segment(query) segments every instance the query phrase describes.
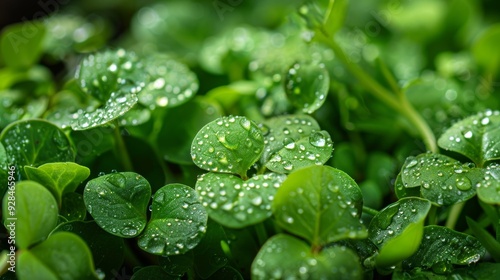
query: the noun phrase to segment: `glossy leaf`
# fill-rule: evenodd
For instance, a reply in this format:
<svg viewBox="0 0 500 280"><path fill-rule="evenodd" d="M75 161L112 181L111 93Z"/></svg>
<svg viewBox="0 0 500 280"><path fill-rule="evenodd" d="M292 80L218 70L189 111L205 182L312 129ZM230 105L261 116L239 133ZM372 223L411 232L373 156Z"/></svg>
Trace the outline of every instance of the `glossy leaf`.
<svg viewBox="0 0 500 280"><path fill-rule="evenodd" d="M207 279L211 280L228 279L237 280L241 280L245 279L243 277L238 270L229 266L225 266L218 270L208 278Z"/></svg>
<svg viewBox="0 0 500 280"><path fill-rule="evenodd" d="M9 164L6 152L2 142L0 142L0 192L0 196L3 196L5 192L8 188L8 179L9 173L8 175L9 168Z"/></svg>
<svg viewBox="0 0 500 280"><path fill-rule="evenodd" d="M277 223L286 230L304 238L316 246L322 246L326 244L347 238L365 238L367 234L366 230L360 219L363 201L361 191L353 179L343 172L328 166L312 166L292 172L282 184L275 197L272 207Z"/></svg>
<svg viewBox="0 0 500 280"><path fill-rule="evenodd" d="M148 56L144 60L144 69L148 76L148 81L145 87L138 95L140 103L151 108L158 107L176 107L186 102L195 96L199 86L196 75L185 65L165 55L156 54Z"/></svg>
<svg viewBox="0 0 500 280"><path fill-rule="evenodd" d="M412 269L418 267L427 268L431 268L436 272L445 272L441 269L449 270L450 265L470 265L479 261L486 251L479 241L472 236L439 226L426 226L424 229L424 234L421 245L415 254L403 262L403 266L407 269Z"/></svg>
<svg viewBox="0 0 500 280"><path fill-rule="evenodd" d="M303 241L294 237L283 234L279 234L270 238L262 247L255 259L251 267L252 279L347 279L363 279L362 270L357 256L350 250L344 247L332 247L326 248L316 254L311 252L311 248Z"/></svg>
<svg viewBox="0 0 500 280"><path fill-rule="evenodd" d="M3 29L0 38L0 50L3 60L8 67L15 68L26 68L32 66L40 57L42 53L42 45L46 30L44 26L41 22L31 21L24 21L21 23L10 25Z"/></svg>
<svg viewBox="0 0 500 280"><path fill-rule="evenodd" d="M129 238L139 235L146 225L146 213L149 200L151 196L151 188L148 181L139 174L132 172L120 172L101 176L93 179L88 182L83 193L85 204L89 213L100 227L111 234L122 237Z"/></svg>
<svg viewBox="0 0 500 280"><path fill-rule="evenodd" d="M306 115L291 115L276 117L268 120L261 125L261 129L265 135L264 142L266 147L263 154L261 162L269 169L275 172L282 173L288 173L300 168L315 165L320 165L326 162L330 158L333 148L333 143L328 132L320 130L319 126L313 118Z"/></svg>
<svg viewBox="0 0 500 280"><path fill-rule="evenodd" d="M236 228L240 228L261 222L271 216L271 204L277 190L286 176L273 173L255 176L245 181L238 177L230 174L221 174L209 172L199 177L196 184L196 190L200 196L201 202L206 209L210 217L219 223L227 227Z"/></svg>
<svg viewBox="0 0 500 280"><path fill-rule="evenodd" d="M32 248L21 253L18 258L18 267L17 276L21 279L62 279L66 280L79 279L98 279L95 273L92 261L92 256L89 249L83 240L75 234L66 232L59 232L51 235L47 240Z"/></svg>
<svg viewBox="0 0 500 280"><path fill-rule="evenodd" d="M204 208L199 201L197 193L191 188L185 185L179 184L171 184L163 187L156 192L153 198L152 211L151 218L144 231L139 237L138 242L139 247L145 251L153 254L165 256L182 254L194 248L202 239L207 229L207 222L208 216Z"/></svg>
<svg viewBox="0 0 500 280"><path fill-rule="evenodd" d="M177 277L181 277L185 274L191 269L194 264L194 258L193 251L189 251L184 254L175 255L164 257L159 257L158 260L159 264L162 268L164 270L170 275Z"/></svg>
<svg viewBox="0 0 500 280"><path fill-rule="evenodd" d="M173 280L178 279L180 278L176 277L170 275L164 270L159 266L146 266L148 267L144 267L137 270L130 279L133 280L158 280L156 279Z"/></svg>
<svg viewBox="0 0 500 280"><path fill-rule="evenodd" d="M210 277L214 277L214 274L228 263L228 258L222 249L221 244L228 241L223 227L212 220L208 221L206 234L198 245L193 251L194 257L194 269L197 275L204 279Z"/></svg>
<svg viewBox="0 0 500 280"><path fill-rule="evenodd" d="M0 135L0 141L4 146L8 156L12 163L20 168L27 165L36 167L49 162L67 162L74 161L75 157L74 149L70 142L69 138L56 126L49 122L41 120L27 120L14 122L4 129Z"/></svg>
<svg viewBox="0 0 500 280"><path fill-rule="evenodd" d="M257 125L253 122L242 116L229 116L220 118L211 122L206 125L198 132L193 141L191 148L191 155L192 159L197 166L208 171L228 173L233 173L245 176L247 171L260 157L262 153L264 145L263 137Z"/></svg>
<svg viewBox="0 0 500 280"><path fill-rule="evenodd" d="M464 119L456 123L447 130L443 134L438 140L438 144L441 148L462 154L470 159L480 167L482 167L488 161L500 159L500 112L488 110Z"/></svg>
<svg viewBox="0 0 500 280"><path fill-rule="evenodd" d="M62 195L66 193L73 192L90 174L90 169L72 162L57 162L55 163L47 163L35 168L26 165L24 169L28 179L38 182L47 188L54 196L59 205L61 205Z"/></svg>
<svg viewBox="0 0 500 280"><path fill-rule="evenodd" d="M59 215L63 217L68 221L81 221L85 220L87 211L85 204L83 200L83 196L79 193L73 192L63 194L60 208Z"/></svg>
<svg viewBox="0 0 500 280"><path fill-rule="evenodd" d="M487 230L480 226L480 224L476 222L472 219L466 216L467 223L473 234L478 240L485 248L495 261L500 261L500 243L494 237L490 235Z"/></svg>
<svg viewBox="0 0 500 280"><path fill-rule="evenodd" d="M500 205L500 165L496 164L489 165L484 171L484 176L482 180L476 185L477 189L478 196L481 201L488 204ZM493 224L497 223L494 220Z"/></svg>
<svg viewBox="0 0 500 280"><path fill-rule="evenodd" d="M58 210L56 201L50 192L37 182L29 181L23 181L16 183L14 194L9 193L3 197L3 201L2 208L4 224L9 230L15 230L15 245L20 249L25 249L34 244L45 239L57 224L58 214Z"/></svg>
<svg viewBox="0 0 500 280"><path fill-rule="evenodd" d="M326 99L330 84L330 80L329 75L323 64L307 63L301 63L297 62L288 69L285 81L285 88L287 96L291 103L302 112L310 114L314 112L322 106Z"/></svg>
<svg viewBox="0 0 500 280"><path fill-rule="evenodd" d="M375 263L377 267L386 268L397 264L414 254L419 247L423 235L425 218L430 209L431 204L428 200L410 197L408 198L403 198L381 210L371 221L368 229L369 233L369 238L379 249L379 253L375 258Z"/></svg>

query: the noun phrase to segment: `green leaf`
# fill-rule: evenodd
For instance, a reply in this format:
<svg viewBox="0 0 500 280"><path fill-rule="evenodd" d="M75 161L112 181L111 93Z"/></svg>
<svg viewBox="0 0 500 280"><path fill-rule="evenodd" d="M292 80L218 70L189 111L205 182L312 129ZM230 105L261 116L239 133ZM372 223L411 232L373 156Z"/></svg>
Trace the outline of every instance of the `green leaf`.
<svg viewBox="0 0 500 280"><path fill-rule="evenodd" d="M490 254L496 262L500 261L500 243L493 237L489 234L487 230L483 228L476 222L472 218L466 217L467 224L472 231L474 235Z"/></svg>
<svg viewBox="0 0 500 280"><path fill-rule="evenodd" d="M176 107L186 102L195 96L199 86L196 75L185 65L165 55L155 54L149 56L144 59L145 70L149 78L147 84L142 91L138 95L140 103L148 107L153 108L157 106L162 107Z"/></svg>
<svg viewBox="0 0 500 280"><path fill-rule="evenodd" d="M458 161L444 155L438 154L427 153L412 157L408 157L403 166L401 174L401 179L405 188L410 188L421 187L420 191L423 197L439 205L452 205L472 198L476 193L475 185L483 179L483 170L476 168L471 168L470 164L463 164Z"/></svg>
<svg viewBox="0 0 500 280"><path fill-rule="evenodd" d="M363 279L362 270L357 256L350 250L344 247L334 247L326 248L318 253L311 252L311 248L303 241L294 237L283 234L279 234L270 238L262 247L255 259L251 267L252 279L320 279Z"/></svg>
<svg viewBox="0 0 500 280"><path fill-rule="evenodd" d="M271 216L271 204L278 188L285 178L285 175L272 173L255 176L245 181L238 177L230 174L221 174L209 172L199 177L196 184L196 190L200 196L201 202L206 209L210 217L219 223L227 227L234 228L240 228L259 223Z"/></svg>
<svg viewBox="0 0 500 280"><path fill-rule="evenodd" d="M224 230L221 225L218 224L212 220L209 220L206 234L198 245L193 251L194 257L194 269L197 275L198 275L203 279L210 277L214 277L214 274L228 263L228 259L225 253L222 249L221 244L228 241L227 237ZM219 279L225 279L224 277Z"/></svg>
<svg viewBox="0 0 500 280"><path fill-rule="evenodd" d="M238 280L242 280L244 279L240 272L234 268L233 268L229 266L225 266L218 270L208 278L206 279L211 280L227 279Z"/></svg>
<svg viewBox="0 0 500 280"><path fill-rule="evenodd" d="M191 188L185 185L179 184L171 184L163 187L156 192L153 198L151 218L145 230L138 239L138 246L145 251L153 254L165 256L182 254L194 248L200 241L206 232L208 216L204 208L199 201L197 193Z"/></svg>
<svg viewBox="0 0 500 280"><path fill-rule="evenodd" d="M401 173L398 173L394 183L394 187L395 193L398 199L400 199L406 197L419 197L420 195L420 188L406 188L403 183L401 177Z"/></svg>
<svg viewBox="0 0 500 280"><path fill-rule="evenodd" d="M363 201L361 191L353 179L344 172L328 166L311 166L292 172L284 182L276 194L272 207L274 215L278 224L288 231L306 239L314 245L320 246L346 238L364 238L368 235L360 219Z"/></svg>
<svg viewBox="0 0 500 280"><path fill-rule="evenodd" d="M140 268L140 269L136 271L130 279L133 280L155 280L159 279L170 280L175 280L180 278L173 276L170 275L159 266L148 266L146 267Z"/></svg>
<svg viewBox="0 0 500 280"><path fill-rule="evenodd" d="M470 159L480 167L484 166L487 161L500 159L500 112L487 110L457 122L446 131L443 134L438 140L438 144L441 148L462 154Z"/></svg>
<svg viewBox="0 0 500 280"><path fill-rule="evenodd" d="M139 235L146 225L146 213L149 200L151 196L151 188L148 181L139 174L132 172L121 172L101 176L91 180L87 183L84 193L84 201L88 211L92 216L98 225L106 231L114 235L122 237L129 238Z"/></svg>
<svg viewBox="0 0 500 280"><path fill-rule="evenodd" d="M287 74L284 81L286 93L289 100L295 107L305 113L311 114L322 106L326 99L330 84L330 80L329 75L323 64L297 62L287 70Z"/></svg>
<svg viewBox="0 0 500 280"><path fill-rule="evenodd" d="M347 9L348 9L349 1L347 0L329 0L329 6L327 10L326 8L327 13L325 16L323 27L324 27L328 34L333 35L343 26L346 16L348 12Z"/></svg>
<svg viewBox="0 0 500 280"><path fill-rule="evenodd" d="M63 217L68 221L81 221L85 220L87 211L86 212L86 207L83 199L83 195L74 192L70 192L63 195L62 197L62 201L59 213L59 215Z"/></svg>
<svg viewBox="0 0 500 280"><path fill-rule="evenodd" d="M442 273L445 268L447 271L450 265L470 265L480 260L486 251L479 241L472 236L465 234L440 226L426 226L424 229L424 236L417 252L412 256L403 262L403 267L407 269L412 269L417 267L421 267L426 269L431 268L437 273Z"/></svg>
<svg viewBox="0 0 500 280"><path fill-rule="evenodd" d="M61 205L63 194L75 191L78 186L90 175L90 169L72 162L58 162L54 163L46 163L36 168L28 166L23 167L29 180L35 181L46 187L54 196L59 205Z"/></svg>
<svg viewBox="0 0 500 280"><path fill-rule="evenodd" d="M95 273L91 254L85 242L75 234L66 232L59 232L53 234L45 241L34 247L29 250L23 251L18 255L18 267L16 272L19 279L51 279L74 280L98 279Z"/></svg>
<svg viewBox="0 0 500 280"><path fill-rule="evenodd" d="M425 218L431 207L431 203L427 200L419 198L410 197L408 198L403 198L396 202L391 204L380 211L371 221L368 230L369 234L369 238L379 249L379 253L375 258L376 267L386 268L397 264L414 254L419 247L422 238Z"/></svg>
<svg viewBox="0 0 500 280"><path fill-rule="evenodd" d="M8 26L2 30L2 34L0 36L0 47L1 55L7 67L16 68L27 68L35 64L42 54L42 46L46 30L44 26L41 22L33 21L24 21L23 23L13 24Z"/></svg>
<svg viewBox="0 0 500 280"><path fill-rule="evenodd" d="M31 181L20 181L15 186L15 190L7 192L3 199L2 209L5 227L10 230L15 229L16 241L16 246L20 249L25 249L38 242L44 240L55 227L57 225L58 213L57 203L51 193L39 183Z"/></svg>
<svg viewBox="0 0 500 280"><path fill-rule="evenodd" d="M485 203L489 204L500 205L500 165L496 164L491 164L493 165L488 166L484 172L484 176L482 180L477 185L477 193L480 200ZM495 220L493 223L494 224L498 223Z"/></svg>
<svg viewBox="0 0 500 280"><path fill-rule="evenodd" d="M267 168L275 172L282 173L289 173L302 167L324 164L331 156L333 143L327 131L321 131L319 126L315 120L311 117L306 115L290 115L276 117L268 120L260 126L265 138L264 142L266 146L261 161Z"/></svg>
<svg viewBox="0 0 500 280"><path fill-rule="evenodd" d="M165 257L159 257L158 260L159 264L162 268L164 270L170 275L178 277L181 277L188 272L192 268L194 264L193 255L193 251L189 251L184 254L176 255ZM201 262L204 263L206 262Z"/></svg>
<svg viewBox="0 0 500 280"><path fill-rule="evenodd" d="M56 126L49 122L41 120L23 120L12 123L4 129L0 135L0 141L4 146L8 156L12 163L19 168L27 165L36 167L49 162L69 162L74 161L75 157L74 149L70 142L69 138Z"/></svg>
<svg viewBox="0 0 500 280"><path fill-rule="evenodd" d="M472 54L478 64L489 72L494 73L499 70L498 66L500 62L500 55L498 52L498 42L500 39L500 24L495 24L488 27L475 41L472 46Z"/></svg>
<svg viewBox="0 0 500 280"><path fill-rule="evenodd" d="M191 150L191 155L192 159L197 166L208 171L238 174L245 178L247 170L261 157L264 146L264 140L259 128L255 123L242 116L229 116L227 117L222 117L207 124L198 132L192 143Z"/></svg>

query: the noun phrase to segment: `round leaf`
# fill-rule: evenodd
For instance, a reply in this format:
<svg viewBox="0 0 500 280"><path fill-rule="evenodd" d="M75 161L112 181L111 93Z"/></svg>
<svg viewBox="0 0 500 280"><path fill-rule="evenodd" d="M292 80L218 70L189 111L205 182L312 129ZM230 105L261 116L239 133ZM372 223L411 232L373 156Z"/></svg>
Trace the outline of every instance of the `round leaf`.
<svg viewBox="0 0 500 280"><path fill-rule="evenodd" d="M16 184L13 196L11 191L7 192L3 199L2 210L4 218L4 224L8 230L15 229L16 246L21 249L25 249L38 242L45 239L57 224L58 216L58 211L57 202L49 191L37 182L29 181L21 181Z"/></svg>
<svg viewBox="0 0 500 280"><path fill-rule="evenodd" d="M462 120L456 123L447 130L438 140L438 144L441 148L459 153L471 159L477 165L481 167L488 161L493 160L500 159L500 112L488 110Z"/></svg>
<svg viewBox="0 0 500 280"><path fill-rule="evenodd" d="M274 215L278 224L288 231L307 239L314 245L322 246L346 238L364 238L368 234L360 219L363 201L361 191L355 181L344 172L328 166L311 166L291 173L277 192L272 206Z"/></svg>
<svg viewBox="0 0 500 280"><path fill-rule="evenodd" d="M88 211L99 226L109 233L122 237L129 238L139 235L146 225L146 213L149 200L151 196L151 188L148 181L143 177L136 173L132 172L121 172L101 176L91 180L87 183L84 193L84 201Z"/></svg>
<svg viewBox="0 0 500 280"><path fill-rule="evenodd" d="M264 280L275 279L344 279L348 280L359 279L363 279L363 272L357 256L350 250L344 247L332 247L326 248L316 254L312 252L310 247L304 242L294 237L282 234L279 234L269 239L262 247L252 264L251 271L252 279L260 279Z"/></svg>
<svg viewBox="0 0 500 280"><path fill-rule="evenodd" d="M91 254L85 242L75 234L67 232L58 232L51 235L47 240L32 248L21 252L18 258L18 267L16 272L19 279L61 279L65 280L80 279L98 279L95 273Z"/></svg>
<svg viewBox="0 0 500 280"><path fill-rule="evenodd" d="M156 192L153 198L151 220L149 221L145 230L138 239L138 244L141 249L153 254L165 256L182 254L194 248L200 241L206 232L208 216L204 208L199 201L197 193L190 187L180 184L171 184L163 187Z"/></svg>
<svg viewBox="0 0 500 280"><path fill-rule="evenodd" d="M47 121L39 120L24 120L12 123L1 132L0 136L0 140L4 146L8 156L12 163L18 167L27 166L37 166L51 162L70 162L75 160L75 152L67 136L56 126Z"/></svg>
<svg viewBox="0 0 500 280"><path fill-rule="evenodd" d="M375 257L376 266L383 268L389 267L397 264L415 253L419 246L422 239L424 223L426 216L430 209L431 204L427 199L413 198L403 198L381 210L371 221L369 227L369 238L379 249L379 254Z"/></svg>
<svg viewBox="0 0 500 280"><path fill-rule="evenodd" d="M260 157L263 151L264 143L263 137L257 125L253 122L242 116L230 116L226 117L222 117L207 124L198 132L193 141L191 148L191 155L192 159L197 166L208 171L239 174L245 177L247 171Z"/></svg>
<svg viewBox="0 0 500 280"><path fill-rule="evenodd" d="M291 103L297 108L301 110L305 113L311 114L322 106L326 99L330 84L330 80L329 75L323 64L309 63L296 63L291 67L289 68L285 79L285 88L287 96Z"/></svg>
<svg viewBox="0 0 500 280"><path fill-rule="evenodd" d="M286 176L273 173L260 175L255 176L245 181L236 176L229 174L207 173L199 177L196 184L196 190L200 196L203 206L206 208L210 218L227 227L236 228L240 228L261 222L271 216L271 204L278 188Z"/></svg>

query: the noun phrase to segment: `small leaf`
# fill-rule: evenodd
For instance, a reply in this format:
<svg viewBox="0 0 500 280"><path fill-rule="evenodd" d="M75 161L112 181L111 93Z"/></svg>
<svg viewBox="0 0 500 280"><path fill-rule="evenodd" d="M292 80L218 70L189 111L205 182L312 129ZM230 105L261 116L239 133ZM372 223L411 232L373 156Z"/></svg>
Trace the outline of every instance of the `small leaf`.
<svg viewBox="0 0 500 280"><path fill-rule="evenodd" d="M357 256L350 250L344 247L333 247L325 248L318 253L312 253L310 248L304 241L288 235L282 234L278 234L267 240L257 255L252 265L251 269L252 279L260 279L264 280L273 279L344 279L348 280L357 279L363 279L363 273Z"/></svg>
<svg viewBox="0 0 500 280"><path fill-rule="evenodd" d="M472 231L474 235L490 254L496 262L500 261L500 243L483 228L476 222L472 219L466 216L466 220L469 227Z"/></svg>
<svg viewBox="0 0 500 280"><path fill-rule="evenodd" d="M21 249L25 249L34 244L45 239L57 224L58 214L57 204L54 198L48 190L36 182L30 181L21 181L16 184L14 194L8 192L4 197L2 206L4 224L8 230L15 230L16 246Z"/></svg>
<svg viewBox="0 0 500 280"><path fill-rule="evenodd" d="M172 59L165 55L156 54L148 56L144 60L145 70L149 77L148 82L144 89L138 95L140 103L148 107L153 108L156 106L163 107L176 107L186 102L195 96L199 86L196 75L185 65Z"/></svg>
<svg viewBox="0 0 500 280"><path fill-rule="evenodd" d="M484 176L482 180L477 185L477 193L480 200L485 203L489 204L500 205L500 165L497 164L493 164L489 166L484 170ZM492 224L496 224L495 220Z"/></svg>
<svg viewBox="0 0 500 280"><path fill-rule="evenodd" d="M29 180L32 180L37 182L49 189L56 199L59 205L61 205L62 194L73 192L90 174L90 169L72 162L57 162L55 163L46 163L36 168L28 166L23 167Z"/></svg>
<svg viewBox="0 0 500 280"><path fill-rule="evenodd" d="M209 220L207 227L207 232L197 247L195 247L193 251L194 257L194 269L197 275L204 279L209 277L213 277L214 273L225 266L228 262L228 258L222 249L221 244L228 241L223 227L212 220ZM224 277L219 279L225 279Z"/></svg>
<svg viewBox="0 0 500 280"><path fill-rule="evenodd" d="M151 196L151 188L148 181L143 177L136 173L132 172L121 172L101 176L91 180L87 183L84 193L84 201L88 211L92 216L98 225L106 231L114 235L122 237L129 238L139 235L146 225L146 213L149 200Z"/></svg>
<svg viewBox="0 0 500 280"><path fill-rule="evenodd" d="M400 199L406 197L419 197L421 196L420 192L420 188L406 188L403 183L401 177L401 173L398 173L394 183L394 187L395 193L398 199Z"/></svg>
<svg viewBox="0 0 500 280"><path fill-rule="evenodd" d="M199 201L197 193L190 187L180 184L171 184L163 187L156 192L153 198L151 221L150 219L145 230L138 239L138 244L141 249L153 254L165 256L182 254L194 248L200 241L206 232L208 216L204 208Z"/></svg>
<svg viewBox="0 0 500 280"><path fill-rule="evenodd" d="M431 205L429 201L424 199L409 197L411 198L403 198L381 210L371 221L369 227L369 238L379 249L379 253L375 258L376 266L382 268L386 268L397 264L414 254L419 247L423 234L424 222Z"/></svg>
<svg viewBox="0 0 500 280"><path fill-rule="evenodd" d="M260 175L255 176L245 181L238 177L230 174L221 174L209 172L199 177L196 184L196 190L200 196L202 204L206 208L210 218L227 227L234 228L240 228L259 223L271 216L271 204L278 188L286 176L273 173Z"/></svg>
<svg viewBox="0 0 500 280"><path fill-rule="evenodd" d="M487 110L459 121L449 128L438 140L438 144L441 148L459 153L469 158L481 168L488 161L500 159L500 111L495 111Z"/></svg>
<svg viewBox="0 0 500 280"><path fill-rule="evenodd" d="M35 21L24 21L24 22L7 26L2 31L0 38L0 51L4 62L7 67L16 68L28 68L37 62L42 53L42 46L46 31L45 27L41 22Z"/></svg>
<svg viewBox="0 0 500 280"><path fill-rule="evenodd" d="M238 280L244 280L244 279L240 272L234 268L233 268L229 266L225 266L218 270L208 278L206 279L211 280L227 279Z"/></svg>
<svg viewBox="0 0 500 280"><path fill-rule="evenodd" d="M193 141L191 148L191 155L192 159L197 166L208 171L238 174L245 178L247 170L260 158L264 145L263 137L257 125L253 122L242 116L222 117L207 124L199 131Z"/></svg>
<svg viewBox="0 0 500 280"><path fill-rule="evenodd" d="M319 125L312 117L305 115L291 115L289 116L280 116L268 120L261 125L261 129L265 135L264 142L266 146L261 161L267 168L275 172L282 173L289 173L302 167L324 164L331 156L333 143L327 131L320 131Z"/></svg>
<svg viewBox="0 0 500 280"><path fill-rule="evenodd" d="M194 260L193 251L189 251L184 254L176 255L165 257L159 257L158 260L159 265L170 275L178 277L181 277L188 272L192 268L194 264Z"/></svg>
<svg viewBox="0 0 500 280"><path fill-rule="evenodd" d="M330 84L330 80L329 75L323 64L310 63L301 63L297 62L288 69L285 81L285 89L288 98L293 105L305 113L311 114L322 106L326 99Z"/></svg>
<svg viewBox="0 0 500 280"><path fill-rule="evenodd" d="M63 217L68 221L81 221L85 220L87 211L85 204L83 200L83 195L74 192L70 192L63 195L59 215Z"/></svg>
<svg viewBox="0 0 500 280"><path fill-rule="evenodd" d="M278 224L288 231L306 239L314 245L321 246L346 238L366 238L367 232L360 220L363 201L361 191L353 179L343 172L328 166L311 166L296 171L290 174L282 184L276 195L272 206L274 215Z"/></svg>
<svg viewBox="0 0 500 280"><path fill-rule="evenodd" d="M23 120L12 123L4 129L0 135L0 141L4 146L8 156L12 163L19 168L27 165L36 167L49 162L70 162L75 160L75 153L68 137L56 126L49 122L41 120Z"/></svg>
<svg viewBox="0 0 500 280"><path fill-rule="evenodd" d="M58 232L51 235L47 240L32 248L21 252L18 258L18 264L19 268L16 272L19 279L59 279L68 280L79 279L83 280L88 279L98 279L95 273L91 254L85 242L75 234L67 232Z"/></svg>
<svg viewBox="0 0 500 280"><path fill-rule="evenodd" d="M472 236L465 234L440 226L426 226L424 229L424 236L417 252L412 256L403 262L403 267L409 270L417 267L421 267L425 269L431 268L436 272L443 272L439 268L447 268L451 265L470 265L478 261L485 254L485 250L477 239Z"/></svg>
<svg viewBox="0 0 500 280"><path fill-rule="evenodd" d="M170 275L159 266L149 266L138 269L129 280L155 280L159 279L170 280L176 280L180 278L173 276Z"/></svg>

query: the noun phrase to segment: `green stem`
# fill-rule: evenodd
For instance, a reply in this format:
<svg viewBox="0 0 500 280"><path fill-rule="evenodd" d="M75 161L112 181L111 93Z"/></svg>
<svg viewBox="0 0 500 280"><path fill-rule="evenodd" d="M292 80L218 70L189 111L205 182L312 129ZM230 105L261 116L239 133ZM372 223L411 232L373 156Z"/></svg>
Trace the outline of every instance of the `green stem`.
<svg viewBox="0 0 500 280"><path fill-rule="evenodd" d="M126 171L133 171L133 166L128 152L125 144L121 135L119 125L117 121L115 122L114 137L116 142L115 151L116 156L121 160L123 166Z"/></svg>
<svg viewBox="0 0 500 280"><path fill-rule="evenodd" d="M432 205L430 209L427 217L429 226L430 225L436 225L437 223L437 207L433 205Z"/></svg>
<svg viewBox="0 0 500 280"><path fill-rule="evenodd" d="M367 207L367 206L363 206L363 213L364 213L374 216L380 213L378 212L380 211Z"/></svg>
<svg viewBox="0 0 500 280"><path fill-rule="evenodd" d="M462 210L465 204L465 202L460 202L460 203L453 205L450 210L447 220L445 225L447 228L454 229L454 228Z"/></svg>
<svg viewBox="0 0 500 280"><path fill-rule="evenodd" d="M261 246L267 241L268 237L267 232L265 228L263 223L259 223L253 226L256 233L260 246Z"/></svg>

